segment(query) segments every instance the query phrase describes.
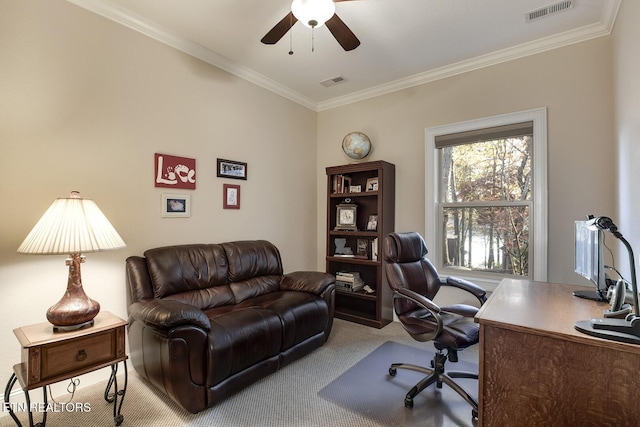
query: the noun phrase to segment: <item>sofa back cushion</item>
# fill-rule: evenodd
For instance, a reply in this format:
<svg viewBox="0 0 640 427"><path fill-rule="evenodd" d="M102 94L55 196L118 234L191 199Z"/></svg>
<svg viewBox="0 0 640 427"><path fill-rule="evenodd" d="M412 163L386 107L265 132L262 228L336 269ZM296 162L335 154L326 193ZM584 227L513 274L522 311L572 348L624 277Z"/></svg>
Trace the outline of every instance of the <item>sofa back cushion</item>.
<svg viewBox="0 0 640 427"><path fill-rule="evenodd" d="M147 264L155 298L167 298L181 301L203 309L234 303L234 297L228 284L229 270L226 254L221 245L211 244L190 244L163 247L147 250L144 254Z"/></svg>
<svg viewBox="0 0 640 427"><path fill-rule="evenodd" d="M221 244L226 254L228 262L230 286L237 304L247 299L278 290L280 281L283 271L280 254L276 246L267 241L258 240L256 241L238 241Z"/></svg>

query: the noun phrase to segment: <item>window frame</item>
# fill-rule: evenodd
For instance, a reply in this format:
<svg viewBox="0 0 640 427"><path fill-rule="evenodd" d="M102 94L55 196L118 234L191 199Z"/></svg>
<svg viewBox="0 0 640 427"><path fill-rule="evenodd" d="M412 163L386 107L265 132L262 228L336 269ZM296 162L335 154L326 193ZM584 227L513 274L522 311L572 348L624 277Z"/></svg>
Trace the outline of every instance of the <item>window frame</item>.
<svg viewBox="0 0 640 427"><path fill-rule="evenodd" d="M438 136L529 121L533 121L533 143L532 166L533 180L531 218L533 233L529 234L531 252L530 277L523 280L547 281L548 254L548 191L547 126L547 108L543 107L534 109L477 119L429 128L425 129L425 241L428 248L438 248L442 238L442 227L438 227L439 208L450 204L439 201L440 172L440 157L434 142ZM443 276L453 275L471 280L492 291L502 279L516 276L487 273L477 273L444 266L440 251L434 250L428 255ZM489 201L481 204L488 205Z"/></svg>

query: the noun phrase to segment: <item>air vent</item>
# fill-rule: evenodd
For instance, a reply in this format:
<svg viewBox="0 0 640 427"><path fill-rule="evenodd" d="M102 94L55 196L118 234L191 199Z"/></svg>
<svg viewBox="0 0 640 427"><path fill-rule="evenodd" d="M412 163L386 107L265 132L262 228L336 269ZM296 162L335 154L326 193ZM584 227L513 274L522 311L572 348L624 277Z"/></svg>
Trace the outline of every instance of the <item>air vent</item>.
<svg viewBox="0 0 640 427"><path fill-rule="evenodd" d="M575 0L566 0L535 10L526 13L525 16L527 22L533 21L562 11L567 10L573 7Z"/></svg>
<svg viewBox="0 0 640 427"><path fill-rule="evenodd" d="M333 78L320 82L321 85L325 87L330 87L342 83L346 81L342 76L338 76Z"/></svg>

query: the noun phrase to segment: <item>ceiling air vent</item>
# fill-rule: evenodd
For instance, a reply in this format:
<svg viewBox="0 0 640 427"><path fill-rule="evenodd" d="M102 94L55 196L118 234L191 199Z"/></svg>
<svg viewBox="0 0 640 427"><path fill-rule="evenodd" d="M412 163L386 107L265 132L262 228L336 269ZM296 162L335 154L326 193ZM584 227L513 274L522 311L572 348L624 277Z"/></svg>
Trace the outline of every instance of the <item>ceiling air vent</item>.
<svg viewBox="0 0 640 427"><path fill-rule="evenodd" d="M565 0L542 8L525 13L525 17L527 22L533 21L562 11L567 10L573 7L575 0Z"/></svg>
<svg viewBox="0 0 640 427"><path fill-rule="evenodd" d="M330 87L341 83L345 81L346 81L342 76L338 76L333 78L320 82L321 85L325 87Z"/></svg>

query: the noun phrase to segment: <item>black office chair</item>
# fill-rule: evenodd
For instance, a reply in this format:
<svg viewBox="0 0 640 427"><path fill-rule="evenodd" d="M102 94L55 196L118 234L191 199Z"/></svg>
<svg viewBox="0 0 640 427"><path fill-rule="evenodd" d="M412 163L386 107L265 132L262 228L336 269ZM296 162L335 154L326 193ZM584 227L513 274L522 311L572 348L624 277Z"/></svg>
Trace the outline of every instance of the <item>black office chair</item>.
<svg viewBox="0 0 640 427"><path fill-rule="evenodd" d="M476 419L478 415L478 401L456 383L452 378L467 378L478 379L477 373L445 371L445 361L458 362L457 352L479 342L479 326L473 321L478 308L463 303L441 308L432 301L442 286L452 286L471 293L482 305L486 300L486 292L481 287L459 278L449 277L445 280L441 279L431 262L426 258L427 250L424 240L417 232L409 233L391 233L384 238L384 253L386 277L393 292L394 311L405 330L417 341L433 341L437 351L430 368L404 363L393 363L389 369L389 374L394 377L399 369L408 369L429 375L415 385L406 395L404 403L406 407L413 407L413 400L416 395L434 382L439 389L445 383L454 390L472 406L472 414Z"/></svg>

